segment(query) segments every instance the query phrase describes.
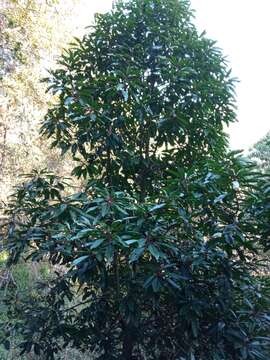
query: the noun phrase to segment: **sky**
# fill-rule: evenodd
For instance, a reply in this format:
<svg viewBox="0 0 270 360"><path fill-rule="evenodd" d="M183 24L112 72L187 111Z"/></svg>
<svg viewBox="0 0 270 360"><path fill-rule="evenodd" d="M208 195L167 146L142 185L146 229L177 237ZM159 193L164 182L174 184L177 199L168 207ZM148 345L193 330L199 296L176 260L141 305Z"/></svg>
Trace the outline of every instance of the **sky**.
<svg viewBox="0 0 270 360"><path fill-rule="evenodd" d="M230 136L230 144L232 149L242 149L247 150L270 130L270 39L270 23L269 19L270 9L270 0L221 0L191 0L191 5L195 12L195 24L200 32L205 30L208 37L217 41L217 46L223 49L223 54L227 56L234 77L238 77L239 81L236 86L237 102L237 123L231 125L227 131ZM80 31L92 21L94 12L105 12L111 8L112 0L83 0L82 10L78 19L78 27Z"/></svg>

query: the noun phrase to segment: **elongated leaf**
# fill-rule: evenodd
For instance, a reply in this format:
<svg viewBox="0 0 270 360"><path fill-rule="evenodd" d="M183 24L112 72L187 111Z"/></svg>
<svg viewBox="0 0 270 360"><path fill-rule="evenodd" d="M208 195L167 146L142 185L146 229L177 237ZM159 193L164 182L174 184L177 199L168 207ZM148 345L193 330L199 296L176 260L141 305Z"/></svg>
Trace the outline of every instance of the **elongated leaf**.
<svg viewBox="0 0 270 360"><path fill-rule="evenodd" d="M130 256L129 262L131 263L136 261L140 258L143 253L144 253L145 249L144 247L140 248L137 248L133 250Z"/></svg>
<svg viewBox="0 0 270 360"><path fill-rule="evenodd" d="M89 258L89 255L84 255L86 256L82 256L74 260L73 263L75 265L77 265Z"/></svg>
<svg viewBox="0 0 270 360"><path fill-rule="evenodd" d="M161 255L161 254L157 247L151 244L148 247L148 249L153 256L154 256L156 260L160 260L159 259Z"/></svg>
<svg viewBox="0 0 270 360"><path fill-rule="evenodd" d="M164 203L160 204L158 204L152 207L149 211L149 212L153 212L160 209L165 207L166 204Z"/></svg>
<svg viewBox="0 0 270 360"><path fill-rule="evenodd" d="M89 242L91 243L86 244L86 246L90 246L91 251L93 249L94 249L98 248L104 241L104 239L98 239L93 242Z"/></svg>

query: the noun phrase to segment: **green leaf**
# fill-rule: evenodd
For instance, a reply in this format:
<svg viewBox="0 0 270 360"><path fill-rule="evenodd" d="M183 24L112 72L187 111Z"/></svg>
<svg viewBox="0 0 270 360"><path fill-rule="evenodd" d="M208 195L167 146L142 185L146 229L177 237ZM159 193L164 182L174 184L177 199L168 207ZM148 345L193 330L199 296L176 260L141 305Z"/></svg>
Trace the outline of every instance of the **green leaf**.
<svg viewBox="0 0 270 360"><path fill-rule="evenodd" d="M67 205L65 204L61 204L58 208L54 209L54 211L52 217L53 218L57 217L64 213L67 208Z"/></svg>
<svg viewBox="0 0 270 360"><path fill-rule="evenodd" d="M107 246L105 253L105 257L107 260L109 264L111 264L113 260L114 254L114 249L112 245L110 244L111 245Z"/></svg>
<svg viewBox="0 0 270 360"><path fill-rule="evenodd" d="M155 275L153 275L149 277L145 282L143 286L145 287L143 288L148 288L151 284L153 280L155 277Z"/></svg>
<svg viewBox="0 0 270 360"><path fill-rule="evenodd" d="M227 193L219 195L216 199L215 197L214 204L221 202L222 203L224 199L227 195Z"/></svg>
<svg viewBox="0 0 270 360"><path fill-rule="evenodd" d="M91 233L95 231L95 229L84 229L80 230L73 238L72 236L72 240L78 239L86 237L91 234Z"/></svg>
<svg viewBox="0 0 270 360"><path fill-rule="evenodd" d="M148 247L148 249L153 256L154 256L157 261L158 261L160 257L162 254L158 249L157 247L151 244Z"/></svg>
<svg viewBox="0 0 270 360"><path fill-rule="evenodd" d="M106 204L102 204L101 207L101 213L102 217L104 217L109 213L110 209L110 207Z"/></svg>
<svg viewBox="0 0 270 360"><path fill-rule="evenodd" d="M115 204L114 207L120 212L125 215L129 215L128 214L124 209L119 206Z"/></svg>
<svg viewBox="0 0 270 360"><path fill-rule="evenodd" d="M161 286L161 284L158 278L156 276L151 283L153 291L156 292L158 292L160 290Z"/></svg>
<svg viewBox="0 0 270 360"><path fill-rule="evenodd" d="M150 208L149 212L153 212L162 208L165 207L166 204L164 203L160 204L158 204L156 205L151 208Z"/></svg>
<svg viewBox="0 0 270 360"><path fill-rule="evenodd" d="M78 258L73 261L73 265L78 265L82 262L89 258L89 255L84 255L86 256L82 256Z"/></svg>
<svg viewBox="0 0 270 360"><path fill-rule="evenodd" d="M93 242L88 243L84 246L87 246L88 247L89 245L91 250L98 248L104 241L104 239L98 239Z"/></svg>
<svg viewBox="0 0 270 360"><path fill-rule="evenodd" d="M170 278L166 278L167 282L169 283L175 288L179 290L181 289L179 285L171 279Z"/></svg>
<svg viewBox="0 0 270 360"><path fill-rule="evenodd" d="M129 259L129 263L135 262L136 261L140 258L143 253L144 253L145 249L144 247L140 248L137 248L133 250L131 254Z"/></svg>
<svg viewBox="0 0 270 360"><path fill-rule="evenodd" d="M133 243L138 243L138 240L132 239L128 240L127 240L124 242L128 245L135 244Z"/></svg>

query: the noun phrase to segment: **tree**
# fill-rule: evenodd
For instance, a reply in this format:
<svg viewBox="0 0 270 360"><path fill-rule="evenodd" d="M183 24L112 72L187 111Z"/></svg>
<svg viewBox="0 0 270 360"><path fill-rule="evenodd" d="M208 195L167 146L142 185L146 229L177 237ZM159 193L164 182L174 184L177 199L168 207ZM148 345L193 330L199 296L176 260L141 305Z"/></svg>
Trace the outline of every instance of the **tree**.
<svg viewBox="0 0 270 360"><path fill-rule="evenodd" d="M222 153L226 143L222 123L228 124L235 119L233 108L233 82L220 51L213 46L214 42L198 35L195 28L190 22L191 13L187 9L189 3L172 1L168 3L156 2L118 4L111 15L99 16L94 31L65 56L62 61L63 68L53 72L50 80L52 91L60 93L60 102L50 110L43 126L43 134L54 137L53 145L61 148L63 153L70 149L75 159L80 159L81 163L74 171L75 175L88 175L92 178L105 180L106 185L122 187L126 189L140 191L143 197L157 186L156 180L164 177L167 170L176 164L187 165L206 157L217 156Z"/></svg>
<svg viewBox="0 0 270 360"><path fill-rule="evenodd" d="M40 288L39 296L16 302L8 301L10 313L21 318L15 327L23 337L22 354L33 350L37 355L42 351L48 359L53 359L61 348L69 344L80 349L98 349L98 359L199 359L204 360L269 359L269 325L267 283L257 276L258 254L264 247L266 222L256 223L260 207L255 184L265 180L236 153L228 153L226 136L222 127L235 119L234 107L233 82L222 54L204 34L199 35L191 21L192 16L188 1L170 0L131 0L117 2L110 13L97 16L95 25L87 35L64 54L57 69L50 73L49 88L58 98L58 102L50 108L41 129L43 135L52 138L52 145L70 153L78 164L73 170L73 175L86 178L87 185L82 192L66 196L67 182L45 171L32 173L17 189L7 211L10 217L5 238L10 252L9 264L16 263L24 254L31 262L47 259L54 265L61 266L53 280Z"/></svg>
<svg viewBox="0 0 270 360"><path fill-rule="evenodd" d="M266 170L270 169L270 133L268 133L252 147L250 151L249 156L251 159L256 161L261 169Z"/></svg>
<svg viewBox="0 0 270 360"><path fill-rule="evenodd" d="M50 165L55 159L59 160L55 153L48 155L48 150L43 141L40 140L38 132L38 124L45 114L49 104L52 100L51 96L44 95L45 85L39 81L46 73L45 66L55 66L56 59L71 38L70 32L74 32L74 25L71 20L72 7L79 1L73 0L67 5L66 1L56 0L49 1L31 0L2 0L0 15L0 85L1 89L0 94L0 176L1 180L0 191L0 202L5 201L12 188L19 180L18 174L31 171L31 166L44 167L44 162Z"/></svg>

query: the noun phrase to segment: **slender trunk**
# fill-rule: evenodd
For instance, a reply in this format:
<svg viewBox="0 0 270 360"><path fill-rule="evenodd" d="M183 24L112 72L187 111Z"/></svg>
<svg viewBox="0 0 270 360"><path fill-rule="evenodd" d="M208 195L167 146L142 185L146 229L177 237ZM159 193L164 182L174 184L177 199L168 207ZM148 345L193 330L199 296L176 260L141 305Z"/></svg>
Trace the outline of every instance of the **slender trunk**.
<svg viewBox="0 0 270 360"><path fill-rule="evenodd" d="M116 293L116 297L117 303L119 306L120 302L120 283L119 268L118 257L118 253L115 253L114 258L114 267L115 279Z"/></svg>
<svg viewBox="0 0 270 360"><path fill-rule="evenodd" d="M109 189L110 190L111 190L112 182L111 164L111 150L109 146L107 148L107 154L106 152L107 157L106 172L106 178L108 183Z"/></svg>
<svg viewBox="0 0 270 360"><path fill-rule="evenodd" d="M5 163L6 153L6 148L7 132L7 126L4 126L3 135L2 151L1 158L0 168L0 172L3 176L4 172Z"/></svg>
<svg viewBox="0 0 270 360"><path fill-rule="evenodd" d="M133 336L132 331L129 326L126 326L124 329L123 349L122 354L122 359L125 360L131 360L132 358L133 349L134 345L134 340Z"/></svg>

